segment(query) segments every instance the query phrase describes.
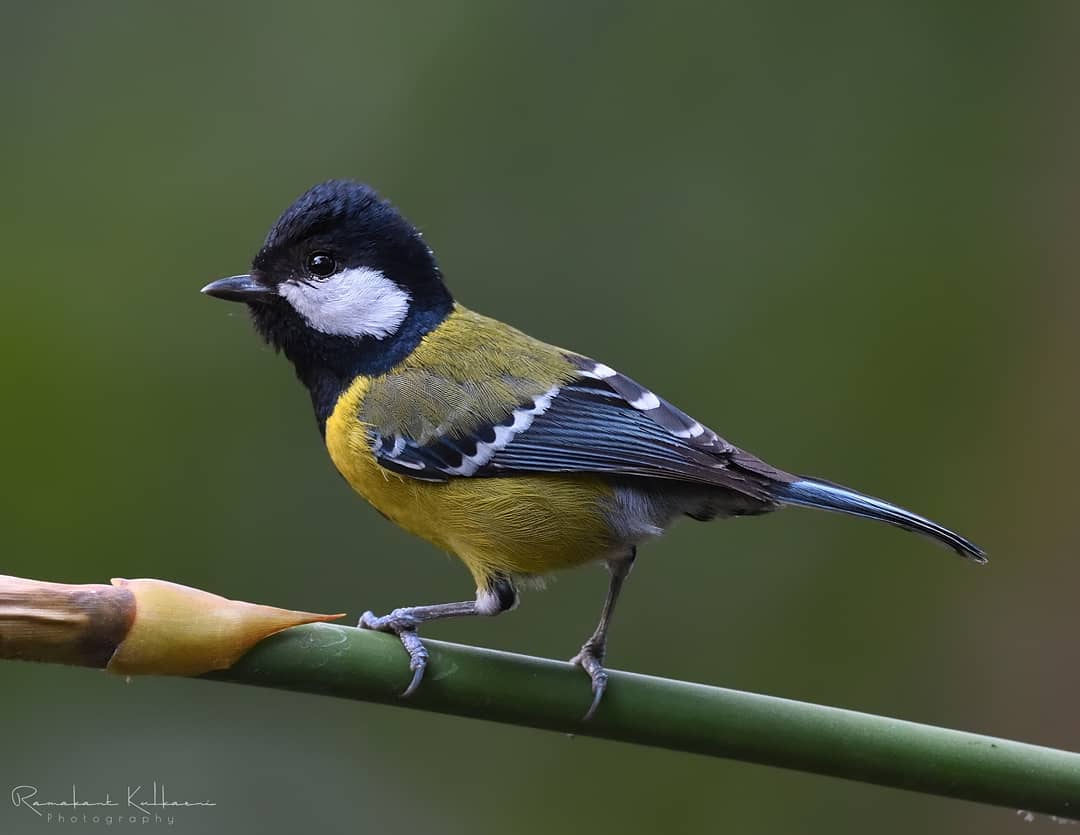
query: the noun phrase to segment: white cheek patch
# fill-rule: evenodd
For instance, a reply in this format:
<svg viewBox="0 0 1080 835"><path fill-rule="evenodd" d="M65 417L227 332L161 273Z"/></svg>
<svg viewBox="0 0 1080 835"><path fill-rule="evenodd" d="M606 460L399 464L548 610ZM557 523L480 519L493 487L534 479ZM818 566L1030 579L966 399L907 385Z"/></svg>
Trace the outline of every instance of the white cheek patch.
<svg viewBox="0 0 1080 835"><path fill-rule="evenodd" d="M345 270L327 279L309 283L283 282L279 287L279 294L288 301L313 329L329 335L352 337L372 337L380 339L395 333L408 314L411 297L400 286L377 270L366 268L355 268Z"/></svg>

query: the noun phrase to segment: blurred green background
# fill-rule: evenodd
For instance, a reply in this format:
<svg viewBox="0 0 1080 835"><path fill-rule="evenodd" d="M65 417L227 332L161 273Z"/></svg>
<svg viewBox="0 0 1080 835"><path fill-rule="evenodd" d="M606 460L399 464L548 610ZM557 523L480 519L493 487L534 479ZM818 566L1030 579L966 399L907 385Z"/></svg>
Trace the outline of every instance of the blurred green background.
<svg viewBox="0 0 1080 835"><path fill-rule="evenodd" d="M75 583L151 575L289 608L358 612L470 596L469 577L458 564L388 524L348 491L323 452L307 398L286 363L259 344L242 311L198 295L210 278L243 271L277 213L310 184L335 176L370 181L424 229L463 303L620 367L768 461L887 496L954 527L987 548L992 562L980 570L918 538L868 523L801 511L707 526L686 523L642 554L613 631L611 665L1080 749L1075 595L1080 579L1075 501L1080 246L1076 242L1078 8L1075 3L749 3L355 4L4 3L0 15L0 183L3 497L1 501L2 572ZM198 832L682 832L1036 832L1012 812L746 765L361 704L186 680L124 680L85 670L4 664L0 692L0 783L91 795L158 780L175 796L213 799L218 807L180 813L176 828ZM438 624L428 635L568 658L592 628L605 587L602 569L566 574L501 620ZM48 832L48 825L4 801L0 833Z"/></svg>

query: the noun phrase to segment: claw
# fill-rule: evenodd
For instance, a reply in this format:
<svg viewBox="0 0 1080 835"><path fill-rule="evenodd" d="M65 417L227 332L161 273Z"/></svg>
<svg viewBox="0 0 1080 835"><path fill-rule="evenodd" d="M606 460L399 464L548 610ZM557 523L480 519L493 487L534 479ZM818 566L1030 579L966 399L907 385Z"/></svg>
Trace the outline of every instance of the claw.
<svg viewBox="0 0 1080 835"><path fill-rule="evenodd" d="M428 661L428 652L416 630L416 625L413 619L402 617L397 610L389 615L377 618L370 610L363 613L358 624L359 628L396 634L410 658L409 668L414 672L409 684L401 694L401 698L407 698L413 695L422 682Z"/></svg>
<svg viewBox="0 0 1080 835"><path fill-rule="evenodd" d="M582 722L588 722L594 715L599 706L605 692L607 684L607 673L602 671L592 678L593 699L589 708L583 717Z"/></svg>
<svg viewBox="0 0 1080 835"><path fill-rule="evenodd" d="M423 679L426 667L426 663L413 667L413 663L409 666L414 669L413 676L410 683L404 691L400 694L400 698L405 699L411 697L415 692L421 683Z"/></svg>
<svg viewBox="0 0 1080 835"><path fill-rule="evenodd" d="M608 675L602 664L604 654L604 647L586 643L578 654L573 657L570 661L583 669L591 677L593 698L589 708L581 720L584 722L589 721L595 714L605 693L608 681Z"/></svg>
<svg viewBox="0 0 1080 835"><path fill-rule="evenodd" d="M416 691L423 679L426 669L428 658L428 653L415 629L407 629L398 633L403 646L410 656L410 669L414 672L411 682L401 694L401 698L408 698Z"/></svg>
<svg viewBox="0 0 1080 835"><path fill-rule="evenodd" d="M382 619L378 618L372 611L369 610L362 613L357 625L361 629L367 629L375 631L381 631L379 624Z"/></svg>

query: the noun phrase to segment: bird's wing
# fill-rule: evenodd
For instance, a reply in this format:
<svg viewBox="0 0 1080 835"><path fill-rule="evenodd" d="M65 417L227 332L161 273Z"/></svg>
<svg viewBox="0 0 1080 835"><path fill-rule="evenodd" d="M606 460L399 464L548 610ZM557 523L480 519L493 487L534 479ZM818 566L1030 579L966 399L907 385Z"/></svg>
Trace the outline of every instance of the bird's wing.
<svg viewBox="0 0 1080 835"><path fill-rule="evenodd" d="M629 378L588 358L567 354L572 369L568 380L543 391L521 396L497 415L467 419L468 408L453 405L468 402L479 394L457 391L460 384L428 381L427 386L446 386L445 402L451 404L447 420L410 431L397 421L368 422L374 455L383 467L405 476L436 482L465 477L491 477L527 473L598 473L677 480L727 488L760 500L770 501L769 485L794 479L722 439L717 434Z"/></svg>

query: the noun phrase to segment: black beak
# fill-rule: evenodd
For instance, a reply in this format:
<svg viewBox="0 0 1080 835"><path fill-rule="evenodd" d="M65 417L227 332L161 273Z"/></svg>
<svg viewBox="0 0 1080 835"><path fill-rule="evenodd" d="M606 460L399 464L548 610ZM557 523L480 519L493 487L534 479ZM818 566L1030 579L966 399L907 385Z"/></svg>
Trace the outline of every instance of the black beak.
<svg viewBox="0 0 1080 835"><path fill-rule="evenodd" d="M240 302L258 302L277 295L276 290L263 284L254 276L245 274L220 279L209 284L202 288L201 292L209 296L224 300Z"/></svg>

